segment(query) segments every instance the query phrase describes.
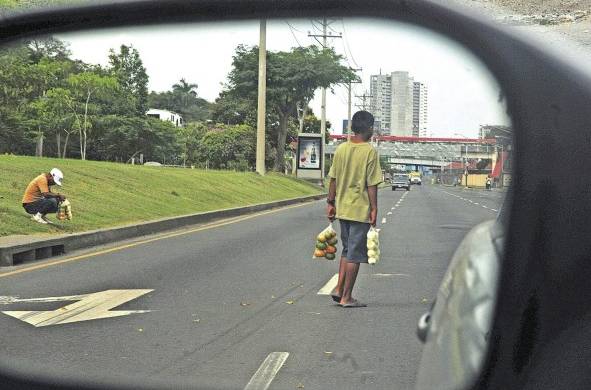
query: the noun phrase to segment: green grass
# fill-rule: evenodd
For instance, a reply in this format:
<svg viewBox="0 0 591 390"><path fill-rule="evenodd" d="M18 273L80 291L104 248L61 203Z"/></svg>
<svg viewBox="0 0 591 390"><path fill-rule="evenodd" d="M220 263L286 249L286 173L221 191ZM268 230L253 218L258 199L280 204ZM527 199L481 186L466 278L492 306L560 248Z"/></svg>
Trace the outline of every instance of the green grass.
<svg viewBox="0 0 591 390"><path fill-rule="evenodd" d="M132 166L123 164L65 159L40 158L2 155L0 159L0 235L76 232L152 220L160 218L255 204L321 193L321 188L300 180L271 172L263 177L253 173L157 167ZM32 222L22 207L22 198L25 188L32 179L43 172L47 172L54 167L59 167L64 173L64 187L53 186L52 191L65 194L72 203L74 217L72 221L59 222L58 226L49 226ZM55 219L55 215L49 215L50 219Z"/></svg>

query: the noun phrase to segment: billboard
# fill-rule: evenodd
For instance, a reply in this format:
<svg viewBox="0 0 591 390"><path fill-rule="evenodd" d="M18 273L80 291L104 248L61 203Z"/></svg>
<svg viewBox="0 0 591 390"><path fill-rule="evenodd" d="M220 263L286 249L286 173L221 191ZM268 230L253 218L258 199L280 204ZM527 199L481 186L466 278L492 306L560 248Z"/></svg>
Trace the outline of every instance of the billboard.
<svg viewBox="0 0 591 390"><path fill-rule="evenodd" d="M300 136L298 139L298 169L311 169L320 170L321 168L322 149L320 137L313 137Z"/></svg>

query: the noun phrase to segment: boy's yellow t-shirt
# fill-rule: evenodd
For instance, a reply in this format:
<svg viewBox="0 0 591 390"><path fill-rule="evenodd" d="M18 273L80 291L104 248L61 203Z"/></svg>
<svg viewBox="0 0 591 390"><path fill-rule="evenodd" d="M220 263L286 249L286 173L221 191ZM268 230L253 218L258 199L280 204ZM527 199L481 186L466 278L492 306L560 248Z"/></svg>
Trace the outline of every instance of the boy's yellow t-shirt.
<svg viewBox="0 0 591 390"><path fill-rule="evenodd" d="M382 174L377 151L368 143L354 143L349 141L337 147L328 176L336 180L336 218L341 219L369 223L370 204L367 187L380 184L382 180Z"/></svg>

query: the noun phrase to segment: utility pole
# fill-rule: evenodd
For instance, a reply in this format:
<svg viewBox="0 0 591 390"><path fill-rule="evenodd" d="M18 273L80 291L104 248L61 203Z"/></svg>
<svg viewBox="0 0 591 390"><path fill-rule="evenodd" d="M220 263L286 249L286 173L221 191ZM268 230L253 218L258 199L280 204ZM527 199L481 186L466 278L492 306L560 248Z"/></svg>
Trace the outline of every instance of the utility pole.
<svg viewBox="0 0 591 390"><path fill-rule="evenodd" d="M347 136L348 140L350 139L352 130L352 83L362 83L362 81L351 81L351 79L348 83L348 111L347 132ZM359 71L363 71L362 70L361 68L352 68L350 67L349 69L355 72Z"/></svg>
<svg viewBox="0 0 591 390"><path fill-rule="evenodd" d="M335 21L333 20L328 20L324 16L321 22L322 26L322 34L312 34L308 31L308 36L313 38L321 45L323 49L327 49L327 38L342 38L342 33L339 33L339 35L334 35L331 33L327 33L327 27ZM325 143L326 121L326 88L322 88L321 91L321 137L322 149L324 152ZM323 152L321 168L321 176L322 180L324 179L325 163L325 153ZM322 38L322 42L318 41L317 37L318 38Z"/></svg>
<svg viewBox="0 0 591 390"><path fill-rule="evenodd" d="M256 158L256 171L261 175L265 175L265 129L266 107L266 20L263 18L260 22L259 58L258 87L257 129Z"/></svg>
<svg viewBox="0 0 591 390"><path fill-rule="evenodd" d="M367 111L368 106L369 108L369 103L367 103L368 98L372 98L374 96L372 95L367 95L367 92L366 92L362 95L357 95L354 97L358 98L362 100L362 105L356 104L356 108L357 107L365 111Z"/></svg>

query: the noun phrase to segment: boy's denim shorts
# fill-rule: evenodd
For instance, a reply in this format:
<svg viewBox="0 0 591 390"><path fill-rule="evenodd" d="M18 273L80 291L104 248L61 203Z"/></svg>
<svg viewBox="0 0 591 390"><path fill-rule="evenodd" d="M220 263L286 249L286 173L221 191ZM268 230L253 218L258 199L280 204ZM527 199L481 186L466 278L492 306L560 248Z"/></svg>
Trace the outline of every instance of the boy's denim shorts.
<svg viewBox="0 0 591 390"><path fill-rule="evenodd" d="M370 223L365 223L340 219L341 241L343 247L341 256L347 259L348 262L359 263L368 263L367 248L367 234L370 228Z"/></svg>

